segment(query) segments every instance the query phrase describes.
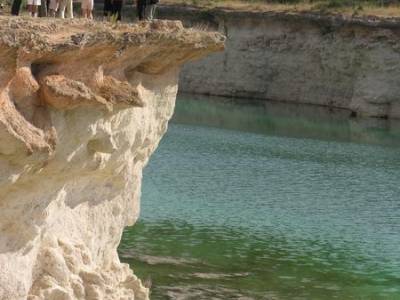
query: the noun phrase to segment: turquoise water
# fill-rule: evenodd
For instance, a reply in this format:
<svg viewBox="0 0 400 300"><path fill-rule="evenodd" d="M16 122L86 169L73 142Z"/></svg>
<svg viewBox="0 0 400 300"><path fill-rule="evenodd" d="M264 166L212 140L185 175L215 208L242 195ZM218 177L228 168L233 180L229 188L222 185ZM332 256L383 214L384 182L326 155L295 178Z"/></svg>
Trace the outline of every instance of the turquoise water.
<svg viewBox="0 0 400 300"><path fill-rule="evenodd" d="M269 103L255 105L210 99L197 99L183 95L178 102L173 122L144 172L142 196L142 209L140 221L134 226L126 229L119 251L122 261L129 263L138 275L152 285L152 299L400 299L400 132L398 124L381 120L363 120L349 119L348 113L343 111L327 111L313 107L301 107Z"/></svg>

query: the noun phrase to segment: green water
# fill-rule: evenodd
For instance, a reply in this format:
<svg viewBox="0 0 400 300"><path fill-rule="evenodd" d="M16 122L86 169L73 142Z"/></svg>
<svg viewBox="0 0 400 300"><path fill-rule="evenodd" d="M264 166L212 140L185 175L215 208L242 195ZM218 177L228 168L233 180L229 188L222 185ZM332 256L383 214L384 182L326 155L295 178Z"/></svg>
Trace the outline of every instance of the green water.
<svg viewBox="0 0 400 300"><path fill-rule="evenodd" d="M400 125L383 120L352 120L345 111L327 111L319 108L268 103L255 105L210 99L197 99L183 95L178 102L173 122L144 172L141 219L134 227L126 229L119 251L121 260L129 263L138 276L152 283L152 299L400 299Z"/></svg>

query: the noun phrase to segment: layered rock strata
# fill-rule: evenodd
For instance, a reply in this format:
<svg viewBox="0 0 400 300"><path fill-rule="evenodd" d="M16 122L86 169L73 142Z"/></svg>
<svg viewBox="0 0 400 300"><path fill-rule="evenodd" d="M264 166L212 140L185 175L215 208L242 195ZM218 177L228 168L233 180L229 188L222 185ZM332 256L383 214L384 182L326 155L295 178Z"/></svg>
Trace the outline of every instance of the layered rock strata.
<svg viewBox="0 0 400 300"><path fill-rule="evenodd" d="M162 18L179 19L188 24L218 30L227 36L226 51L187 65L182 72L180 89L186 92L234 97L255 98L285 102L313 104L350 110L356 115L389 118L400 118L400 18L382 19L374 17L359 17L325 16L303 13L294 14L281 12L249 12L218 9L212 10L203 10L187 7L164 6L159 13Z"/></svg>
<svg viewBox="0 0 400 300"><path fill-rule="evenodd" d="M126 265L120 263L116 250L124 227L135 223L138 217L142 170L167 128L167 124L174 110L179 67L184 63L223 49L224 38L220 34L184 29L180 22L162 21L132 25L116 25L82 21L41 21L26 19L0 17L0 300L28 299L32 300L101 299L148 299L149 291Z"/></svg>

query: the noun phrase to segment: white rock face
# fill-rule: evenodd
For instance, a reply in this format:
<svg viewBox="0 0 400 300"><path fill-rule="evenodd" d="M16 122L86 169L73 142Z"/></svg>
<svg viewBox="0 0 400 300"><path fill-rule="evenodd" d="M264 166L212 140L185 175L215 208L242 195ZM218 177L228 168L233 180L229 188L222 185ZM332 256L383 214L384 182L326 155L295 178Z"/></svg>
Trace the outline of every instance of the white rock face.
<svg viewBox="0 0 400 300"><path fill-rule="evenodd" d="M234 97L254 98L296 103L314 104L351 110L358 115L394 118L400 118L400 57L399 20L359 19L346 20L342 18L302 14L296 15L268 12L264 13L214 10L206 12L194 11L190 9L165 7L162 11L162 16L171 19L179 19L189 24L201 24L220 31L227 36L226 52L211 55L203 60L186 65L182 71L180 89L186 92Z"/></svg>
<svg viewBox="0 0 400 300"><path fill-rule="evenodd" d="M28 291L32 299L74 299L73 294L76 298L89 299L133 299L133 291L137 299L146 299L147 291L126 265L120 265L116 250L125 226L134 224L138 217L142 169L167 128L167 123L173 112L177 87L175 71L156 79L152 76L140 76L143 87L141 93L147 104L142 108L129 108L110 114L94 108L65 111L50 110L50 117L57 131L59 147L50 159L43 157L1 156L1 217L0 268L1 299L25 299Z"/></svg>
<svg viewBox="0 0 400 300"><path fill-rule="evenodd" d="M114 27L81 21L40 21L0 18L0 108L0 300L130 299L148 299L149 292L128 266L120 263L117 250L124 226L135 224L139 214L142 170L167 128L167 124L173 113L176 94L179 66L186 61L223 48L223 36L182 29L180 23L168 22L143 23L139 25Z"/></svg>

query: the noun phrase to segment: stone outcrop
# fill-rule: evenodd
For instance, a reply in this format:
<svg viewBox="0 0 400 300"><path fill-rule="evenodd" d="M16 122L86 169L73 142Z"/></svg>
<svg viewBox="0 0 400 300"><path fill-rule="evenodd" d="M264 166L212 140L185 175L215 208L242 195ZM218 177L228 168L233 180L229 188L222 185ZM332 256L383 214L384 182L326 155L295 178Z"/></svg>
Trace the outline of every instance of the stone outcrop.
<svg viewBox="0 0 400 300"><path fill-rule="evenodd" d="M159 21L132 25L113 25L80 20L66 21L41 21L28 19L0 17L0 300L39 299L55 300L80 299L147 299L149 292L128 266L120 263L117 253L123 227L134 224L138 216L142 170L167 128L167 123L173 112L177 88L178 71L183 63L223 49L224 39L222 35L183 28L180 22Z"/></svg>
<svg viewBox="0 0 400 300"><path fill-rule="evenodd" d="M179 19L185 23L218 30L227 36L226 51L188 65L182 70L180 89L186 92L234 97L255 98L285 102L313 104L350 110L356 115L389 118L400 118L400 18L386 19L361 17L325 16L303 13L296 14L272 12L248 12L217 9L208 11L192 8L165 6L158 12L162 18Z"/></svg>

